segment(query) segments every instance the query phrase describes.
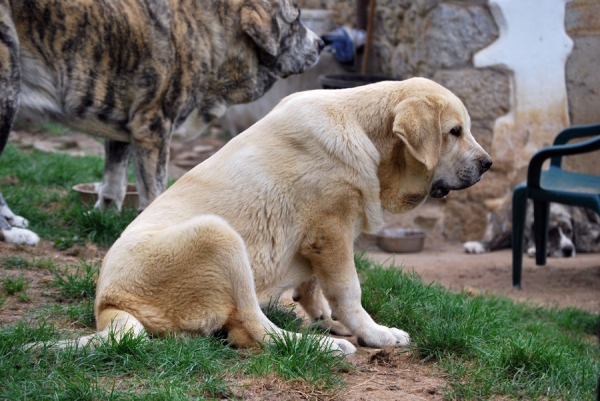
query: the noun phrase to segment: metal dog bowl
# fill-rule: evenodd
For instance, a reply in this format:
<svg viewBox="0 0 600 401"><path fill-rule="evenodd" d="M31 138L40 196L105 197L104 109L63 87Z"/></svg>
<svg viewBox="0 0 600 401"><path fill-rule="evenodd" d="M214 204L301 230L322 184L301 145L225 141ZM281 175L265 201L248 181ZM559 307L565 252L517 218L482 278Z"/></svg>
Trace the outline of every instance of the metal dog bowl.
<svg viewBox="0 0 600 401"><path fill-rule="evenodd" d="M97 183L84 183L73 186L72 189L79 193L81 202L85 206L93 207L98 199L98 193L101 183L95 182ZM128 183L127 186L125 198L123 204L124 207L138 208L138 194L135 183Z"/></svg>
<svg viewBox="0 0 600 401"><path fill-rule="evenodd" d="M417 229L407 229L400 228L396 229L389 229L383 230L376 235L377 239L377 244L383 251L394 253L414 253L419 252L423 249L425 237L426 236L424 231Z"/></svg>

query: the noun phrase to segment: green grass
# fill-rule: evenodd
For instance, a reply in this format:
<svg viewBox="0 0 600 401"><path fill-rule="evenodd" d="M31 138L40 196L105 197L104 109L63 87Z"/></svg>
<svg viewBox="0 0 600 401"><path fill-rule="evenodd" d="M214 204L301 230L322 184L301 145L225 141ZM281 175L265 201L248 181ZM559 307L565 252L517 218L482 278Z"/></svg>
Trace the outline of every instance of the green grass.
<svg viewBox="0 0 600 401"><path fill-rule="evenodd" d="M90 263L82 261L80 266L73 272L66 271L61 272L54 268L54 286L59 287L63 296L68 299L72 299L76 300L83 299L89 299L94 297L96 288L96 281L99 270L99 266L100 262Z"/></svg>
<svg viewBox="0 0 600 401"><path fill-rule="evenodd" d="M29 282L21 276L14 278L7 277L2 280L2 282L5 292L9 295L14 295L18 293L24 293L29 286Z"/></svg>
<svg viewBox="0 0 600 401"><path fill-rule="evenodd" d="M260 350L234 350L218 338L126 338L119 342L110 339L102 346L94 350L56 352L48 349L36 353L24 351L21 346L32 341L49 341L74 336L72 330L62 329L64 322L74 323L78 334L89 333L93 324L91 296L97 265L81 263L77 272L61 274L55 283L73 303L47 306L31 312L30 318L0 329L0 375L10 379L0 382L0 399L186 399L241 398L244 390L235 386L240 377L276 376L283 380L302 381L321 393L333 395L344 386L344 373L350 369L345 360L338 355L321 351L313 336L314 328L300 328L293 310L272 304L265 312L282 327L294 328L308 335L299 340L289 336L274 338L274 344L265 346ZM425 285L417 275L404 273L399 269L385 269L357 255L357 263L362 282L364 306L379 323L404 329L412 334L414 363L425 360L435 364L446 376L445 398L450 399L480 400L506 397L522 399L593 400L596 379L600 373L597 339L593 336L598 324L598 316L573 308L546 308L513 302L505 298L486 295L473 296L449 291L436 284Z"/></svg>
<svg viewBox="0 0 600 401"><path fill-rule="evenodd" d="M125 209L120 213L114 210L109 210L105 213L82 206L77 193L70 188L75 184L102 181L103 159L99 157L88 156L82 157L73 157L62 154L49 154L35 150L24 152L9 143L0 158L0 177L11 176L16 179L16 184L12 185L14 178L2 184L2 193L15 214L23 216L29 220L30 228L43 238L54 242L58 249L66 249L78 244L90 242L100 246L110 246L137 214L133 209Z"/></svg>
<svg viewBox="0 0 600 401"><path fill-rule="evenodd" d="M47 269L52 270L54 267L54 263L50 259L42 258L38 259L34 257L30 259L20 256L9 256L5 257L0 257L0 268L9 269Z"/></svg>
<svg viewBox="0 0 600 401"><path fill-rule="evenodd" d="M23 345L33 341L52 341L89 333L93 331L93 297L99 265L84 260L76 267L57 266L49 259L26 258L21 256L0 256L0 268L17 270L48 269L54 273L54 280L46 285L57 287L61 293L56 302L36 309L34 301L21 322L0 325L0 399L20 400L33 399L135 399L170 400L242 398L245 390L235 384L242 378L274 375L282 380L301 381L320 394L335 395L344 385L344 375L350 368L338 355L319 351L317 342L309 335L300 340L285 336L259 350L235 350L216 337L202 338L171 337L146 339L129 336L120 341L109 340L97 349L59 352L47 349L35 352L23 350ZM446 373L446 399L523 399L592 400L600 366L597 338L598 315L573 308L546 308L514 302L502 297L451 292L436 284L425 285L416 274L407 274L396 268L384 269L359 255L355 261L362 281L363 305L378 323L403 329L411 334L414 343L410 349L416 363L427 361ZM2 183L2 192L15 212L28 218L32 229L61 249L88 242L109 246L136 215L133 211L101 213L83 208L70 187L76 183L100 181L103 159L94 157L74 158L62 155L20 151L9 144L0 161L0 176L13 175L18 183L11 186L12 179ZM272 304L265 312L281 327L313 334L313 328L302 329L292 309ZM20 275L1 280L0 307L12 296L27 301L27 279Z"/></svg>
<svg viewBox="0 0 600 401"><path fill-rule="evenodd" d="M414 343L413 352L420 358L435 361L448 375L447 397L453 399L487 399L499 395L528 399L546 398L550 399L589 400L593 398L596 380L600 373L600 361L597 337L590 341L590 335L595 334L598 326L598 315L572 308L564 309L538 307L514 302L505 298L486 295L472 297L463 293L453 293L436 284L424 285L418 275L402 273L399 269L384 269L378 266L372 268L359 257L358 264L363 278L363 303L368 312L381 324L399 327L411 333Z"/></svg>
<svg viewBox="0 0 600 401"><path fill-rule="evenodd" d="M342 357L325 352L317 352L317 342L310 336L298 341L284 338L272 345L265 346L263 350L234 350L221 340L213 337L177 337L155 338L148 341L145 337L126 336L118 342L111 337L101 346L93 350L85 349L75 352L71 349L57 352L51 349L43 349L37 352L24 350L22 346L32 341L50 341L65 337L65 333L46 321L37 325L22 323L4 327L0 334L0 372L7 380L0 381L0 399L20 400L25 399L186 399L242 398L243 389L237 387L235 377L248 376L278 375L284 379L300 380L309 383L317 389L333 391L344 384L340 372L348 367Z"/></svg>
<svg viewBox="0 0 600 401"><path fill-rule="evenodd" d="M312 328L308 328L300 331L304 335L299 339L291 333L286 333L281 336L270 335L273 343L265 346L264 352L250 360L246 373L263 375L274 372L285 380L300 379L305 379L318 388L334 388L343 386L343 381L340 375L332 375L331 372L340 372L348 369L350 365L346 364L344 355L328 350L322 350L319 342L315 336L321 333Z"/></svg>

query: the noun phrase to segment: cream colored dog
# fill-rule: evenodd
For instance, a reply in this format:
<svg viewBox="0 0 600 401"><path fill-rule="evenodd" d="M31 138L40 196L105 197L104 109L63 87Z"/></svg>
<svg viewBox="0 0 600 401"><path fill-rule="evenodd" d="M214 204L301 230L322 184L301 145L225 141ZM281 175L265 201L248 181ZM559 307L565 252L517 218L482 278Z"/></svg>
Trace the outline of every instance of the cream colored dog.
<svg viewBox="0 0 600 401"><path fill-rule="evenodd" d="M376 324L361 305L361 291L353 260L353 241L361 231L373 233L383 227L382 209L398 213L414 209L429 196L439 197L477 183L492 164L491 158L476 142L470 132L470 118L461 101L448 90L427 79L417 78L399 82L384 82L351 89L306 91L287 97L263 119L231 141L215 155L186 174L156 200L130 224L106 255L99 276L95 305L98 334L78 339L78 346L93 342L113 330L118 337L130 329L135 333L189 333L207 335L221 328L227 329L229 342L242 347L270 341L270 334L282 333L259 308L289 288L296 288L295 297L314 319L335 323L337 330L356 335L360 345L373 347L406 346L410 337L405 331ZM352 354L356 349L349 341L324 337L321 346Z"/></svg>

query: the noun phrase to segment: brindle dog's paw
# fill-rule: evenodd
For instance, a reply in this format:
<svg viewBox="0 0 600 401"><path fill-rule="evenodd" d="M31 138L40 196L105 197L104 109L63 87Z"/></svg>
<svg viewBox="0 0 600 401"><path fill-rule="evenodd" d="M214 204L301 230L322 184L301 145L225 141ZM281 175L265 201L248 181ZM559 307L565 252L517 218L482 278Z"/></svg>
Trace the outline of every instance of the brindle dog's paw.
<svg viewBox="0 0 600 401"><path fill-rule="evenodd" d="M9 229L1 229L4 239L4 241L8 243L19 244L36 245L39 241L39 236L33 232L29 230L21 228L14 227Z"/></svg>
<svg viewBox="0 0 600 401"><path fill-rule="evenodd" d="M27 228L29 224L28 220L20 216L14 215L7 219L10 224L14 227L23 228Z"/></svg>

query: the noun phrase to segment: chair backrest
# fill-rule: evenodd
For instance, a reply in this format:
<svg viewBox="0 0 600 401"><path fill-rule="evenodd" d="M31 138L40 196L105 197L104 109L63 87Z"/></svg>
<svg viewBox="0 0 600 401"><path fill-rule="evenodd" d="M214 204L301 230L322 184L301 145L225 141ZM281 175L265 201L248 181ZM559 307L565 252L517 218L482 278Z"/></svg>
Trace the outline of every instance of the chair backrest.
<svg viewBox="0 0 600 401"><path fill-rule="evenodd" d="M586 144L582 143L578 143L571 146L579 145L584 147L586 152L591 152L596 150L600 150L600 124L591 124L593 125L577 126L567 128L560 132L555 138L553 146L561 145L565 145L573 139L578 138L590 137L594 136L595 137L588 140ZM561 167L563 154L551 158L551 166L556 167Z"/></svg>

